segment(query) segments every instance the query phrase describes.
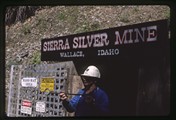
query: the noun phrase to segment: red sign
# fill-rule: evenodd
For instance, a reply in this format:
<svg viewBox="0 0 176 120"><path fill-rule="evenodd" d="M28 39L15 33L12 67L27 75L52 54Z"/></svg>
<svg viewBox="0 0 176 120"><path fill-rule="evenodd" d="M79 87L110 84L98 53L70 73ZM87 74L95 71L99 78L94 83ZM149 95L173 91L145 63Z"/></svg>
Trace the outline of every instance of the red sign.
<svg viewBox="0 0 176 120"><path fill-rule="evenodd" d="M31 107L32 106L32 102L27 100L23 100L22 102L22 106Z"/></svg>

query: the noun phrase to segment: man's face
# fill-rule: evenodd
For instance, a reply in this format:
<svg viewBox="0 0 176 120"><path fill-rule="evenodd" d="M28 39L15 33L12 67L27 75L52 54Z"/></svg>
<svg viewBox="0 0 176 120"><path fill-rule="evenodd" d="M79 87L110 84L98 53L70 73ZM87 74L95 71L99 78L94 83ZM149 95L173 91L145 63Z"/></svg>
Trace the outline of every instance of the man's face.
<svg viewBox="0 0 176 120"><path fill-rule="evenodd" d="M94 83L94 82L93 78L89 77L82 77L82 79L84 86L88 86Z"/></svg>

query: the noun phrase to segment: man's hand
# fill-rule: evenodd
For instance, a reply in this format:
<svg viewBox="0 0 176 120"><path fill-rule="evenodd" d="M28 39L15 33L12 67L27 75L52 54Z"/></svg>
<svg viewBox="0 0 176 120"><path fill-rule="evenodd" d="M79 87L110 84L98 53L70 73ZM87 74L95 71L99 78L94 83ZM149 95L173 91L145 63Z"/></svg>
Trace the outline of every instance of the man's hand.
<svg viewBox="0 0 176 120"><path fill-rule="evenodd" d="M67 97L66 93L62 92L59 94L61 100L64 101L68 101L68 97Z"/></svg>

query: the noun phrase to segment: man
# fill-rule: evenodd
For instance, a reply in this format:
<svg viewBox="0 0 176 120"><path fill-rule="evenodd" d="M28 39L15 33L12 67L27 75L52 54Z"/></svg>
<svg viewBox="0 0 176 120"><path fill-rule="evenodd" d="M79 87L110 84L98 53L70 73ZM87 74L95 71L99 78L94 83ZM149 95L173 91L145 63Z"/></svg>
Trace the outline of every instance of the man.
<svg viewBox="0 0 176 120"><path fill-rule="evenodd" d="M84 85L84 89L79 90L78 95L74 96L69 102L69 100L66 94L67 93L61 92L60 94L60 98L63 102L63 106L65 107L68 112L75 112L75 116L104 116L108 115L109 111L109 102L107 94L101 89L97 86L97 82L100 78L100 73L97 67L91 65L91 66L88 67L81 76Z"/></svg>

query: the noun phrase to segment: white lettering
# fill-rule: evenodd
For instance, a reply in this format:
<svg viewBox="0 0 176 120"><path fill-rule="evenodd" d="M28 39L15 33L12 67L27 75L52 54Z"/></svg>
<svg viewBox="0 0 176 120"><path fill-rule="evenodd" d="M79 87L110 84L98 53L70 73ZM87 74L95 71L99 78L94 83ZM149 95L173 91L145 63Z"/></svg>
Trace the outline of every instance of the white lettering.
<svg viewBox="0 0 176 120"><path fill-rule="evenodd" d="M74 49L81 48L95 47L99 47L108 46L109 44L108 36L107 33L102 33L100 34L94 34L85 36L75 37L74 36L73 43L73 47Z"/></svg>
<svg viewBox="0 0 176 120"><path fill-rule="evenodd" d="M105 56L118 55L119 53L119 49L101 49L100 51L99 49L97 55L100 56Z"/></svg>
<svg viewBox="0 0 176 120"><path fill-rule="evenodd" d="M44 52L49 51L61 50L65 50L70 49L69 43L67 38L65 41L61 39L59 40L54 40L46 42L44 42L43 46L43 50Z"/></svg>
<svg viewBox="0 0 176 120"><path fill-rule="evenodd" d="M117 31L115 32L116 38L115 45L126 43L125 44L127 43L126 39L126 35L128 31L129 30L125 30L123 34L123 37L121 39L119 31Z"/></svg>
<svg viewBox="0 0 176 120"><path fill-rule="evenodd" d="M76 37L74 37L73 42L73 47L74 49L78 48L78 44L79 46L78 42L78 38Z"/></svg>
<svg viewBox="0 0 176 120"><path fill-rule="evenodd" d="M58 43L55 39L54 44L54 50L58 50L58 46L57 48L58 44Z"/></svg>
<svg viewBox="0 0 176 120"><path fill-rule="evenodd" d="M85 37L87 38L88 46L89 47L91 47L93 41L93 37L92 35L90 40L90 36Z"/></svg>
<svg viewBox="0 0 176 120"><path fill-rule="evenodd" d="M129 38L128 43L133 43L132 36L133 29L129 29L128 31L130 36L130 40Z"/></svg>
<svg viewBox="0 0 176 120"><path fill-rule="evenodd" d="M85 44L85 36L79 37L79 40L81 41L82 40L82 44L80 44L80 48L87 48L87 44ZM81 43L81 42L80 42Z"/></svg>
<svg viewBox="0 0 176 120"><path fill-rule="evenodd" d="M59 50L61 49L62 51L64 49L63 42L63 40L59 40L58 42Z"/></svg>
<svg viewBox="0 0 176 120"><path fill-rule="evenodd" d="M54 42L52 41L49 42L50 48L49 46L49 51L53 51L54 46L53 45Z"/></svg>
<svg viewBox="0 0 176 120"><path fill-rule="evenodd" d="M109 40L107 40L108 36L107 33L102 33L101 36L101 40L103 45L103 41L105 45L108 46L109 44Z"/></svg>
<svg viewBox="0 0 176 120"><path fill-rule="evenodd" d="M158 40L157 39L157 35L156 30L157 32L157 26L149 26L151 27L147 27L148 33L148 35L147 42L154 41Z"/></svg>
<svg viewBox="0 0 176 120"><path fill-rule="evenodd" d="M65 44L65 45L65 46L64 50L69 49L70 49L69 43L67 38Z"/></svg>
<svg viewBox="0 0 176 120"><path fill-rule="evenodd" d="M100 36L100 34L95 34L94 37L94 42L93 47L101 47L102 46Z"/></svg>
<svg viewBox="0 0 176 120"><path fill-rule="evenodd" d="M143 27L139 29L137 28L124 30L121 35L119 32L120 31L115 31L116 38L115 41L114 45L125 44L137 43L141 42L145 42L156 41L157 39L157 26L151 26L147 27Z"/></svg>
<svg viewBox="0 0 176 120"><path fill-rule="evenodd" d="M134 41L135 43L139 42L138 35L139 35L143 43L144 41L145 43L145 35L144 37L145 33L144 35L146 28L144 27L142 28L141 29L143 34L141 35L140 31L138 31L140 30L136 28L136 29L133 30L136 32L136 39Z"/></svg>
<svg viewBox="0 0 176 120"><path fill-rule="evenodd" d="M74 52L60 52L60 57L84 57L83 51L76 51Z"/></svg>
<svg viewBox="0 0 176 120"><path fill-rule="evenodd" d="M43 45L43 50L44 52L47 51L47 42L44 42Z"/></svg>

